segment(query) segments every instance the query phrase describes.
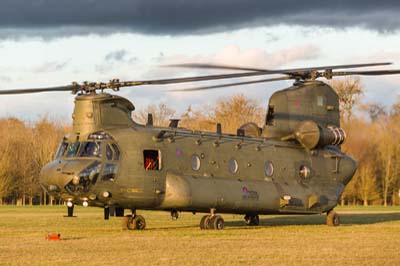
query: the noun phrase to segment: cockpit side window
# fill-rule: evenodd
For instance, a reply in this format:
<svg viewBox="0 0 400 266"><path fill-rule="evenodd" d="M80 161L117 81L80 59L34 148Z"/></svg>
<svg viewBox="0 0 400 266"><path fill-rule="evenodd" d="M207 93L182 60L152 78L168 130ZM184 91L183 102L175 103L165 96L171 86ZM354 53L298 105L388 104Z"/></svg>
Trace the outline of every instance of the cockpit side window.
<svg viewBox="0 0 400 266"><path fill-rule="evenodd" d="M108 143L106 146L106 159L109 160L113 160L113 151L110 145Z"/></svg>
<svg viewBox="0 0 400 266"><path fill-rule="evenodd" d="M72 157L76 156L78 150L80 145L80 142L74 142L69 144L66 152L66 157Z"/></svg>
<svg viewBox="0 0 400 266"><path fill-rule="evenodd" d="M106 163L104 169L103 168L102 180L107 181L113 181L115 180L118 169L118 165L114 164L110 164Z"/></svg>
<svg viewBox="0 0 400 266"><path fill-rule="evenodd" d="M96 157L101 158L102 154L102 142L83 142L79 151L79 157Z"/></svg>
<svg viewBox="0 0 400 266"><path fill-rule="evenodd" d="M120 151L117 145L113 143L112 146L112 147L114 151L114 153L113 160L119 160L120 158Z"/></svg>
<svg viewBox="0 0 400 266"><path fill-rule="evenodd" d="M274 106L268 106L268 110L266 118L266 125L273 126L274 124Z"/></svg>
<svg viewBox="0 0 400 266"><path fill-rule="evenodd" d="M56 153L55 158L57 158L62 157L67 149L68 145L68 143L66 139L65 140L65 137L59 146Z"/></svg>

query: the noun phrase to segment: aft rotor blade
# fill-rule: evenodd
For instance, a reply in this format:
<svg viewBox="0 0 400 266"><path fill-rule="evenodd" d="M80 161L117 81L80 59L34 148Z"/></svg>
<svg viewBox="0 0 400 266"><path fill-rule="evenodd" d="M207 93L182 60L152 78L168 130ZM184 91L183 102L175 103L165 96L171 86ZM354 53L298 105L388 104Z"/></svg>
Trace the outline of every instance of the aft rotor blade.
<svg viewBox="0 0 400 266"><path fill-rule="evenodd" d="M21 89L1 90L0 88L0 95L11 94L24 94L31 93L50 92L70 91L72 91L76 90L76 87L71 85L67 86L52 87L42 88L37 88Z"/></svg>
<svg viewBox="0 0 400 266"><path fill-rule="evenodd" d="M214 75L200 76L181 78L163 79L157 80L137 81L125 82L121 82L121 86L120 87L130 86L149 85L160 85L171 84L184 83L201 81L216 80L223 79L236 78L266 75L270 73L260 72L258 71L256 72L235 73L227 74Z"/></svg>
<svg viewBox="0 0 400 266"><path fill-rule="evenodd" d="M289 80L293 79L293 78L289 76L284 76L286 77L281 77L266 79L251 81L240 82L236 83L232 83L216 85L199 87L184 89L182 89L168 90L173 92L180 91L196 91L205 90L216 89L220 88L227 87L235 86L252 84L269 82L285 80Z"/></svg>
<svg viewBox="0 0 400 266"><path fill-rule="evenodd" d="M400 70L373 70L369 71L351 71L337 72L333 72L332 75L335 76L339 76L356 75L365 75L370 76L383 75L389 75L400 74Z"/></svg>
<svg viewBox="0 0 400 266"><path fill-rule="evenodd" d="M194 68L199 69L218 69L231 70L254 71L258 71L263 72L266 74L295 74L301 72L313 71L318 70L335 69L354 68L365 67L378 66L389 65L393 63L387 62L382 63L377 63L355 64L339 65L325 66L321 66L305 68L282 69L274 70L256 68L252 68L236 66L221 65L211 64L201 64L195 63L181 64L165 65L168 67Z"/></svg>
<svg viewBox="0 0 400 266"><path fill-rule="evenodd" d="M272 71L270 70L258 68L253 68L237 66L224 65L210 64L190 63L186 63L188 64L175 64L165 65L162 67L171 67L186 68L205 69L215 69L232 70L251 71L257 71L261 72Z"/></svg>

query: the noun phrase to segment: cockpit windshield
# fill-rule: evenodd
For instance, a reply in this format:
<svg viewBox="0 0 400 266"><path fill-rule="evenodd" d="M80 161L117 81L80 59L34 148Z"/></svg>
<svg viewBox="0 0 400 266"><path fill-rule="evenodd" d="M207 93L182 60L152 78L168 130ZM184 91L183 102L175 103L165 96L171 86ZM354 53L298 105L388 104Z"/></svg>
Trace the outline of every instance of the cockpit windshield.
<svg viewBox="0 0 400 266"><path fill-rule="evenodd" d="M78 150L80 145L80 142L72 142L74 143L70 143L67 149L65 156L68 157L72 157L76 156Z"/></svg>
<svg viewBox="0 0 400 266"><path fill-rule="evenodd" d="M94 158L92 157L100 158L104 157L108 161L118 161L120 158L120 152L117 144L110 142L109 140L105 141L91 141L81 142L77 141L73 142L69 142L65 137L59 146L55 156L55 160L60 157L65 157L69 158L74 157L85 157Z"/></svg>
<svg viewBox="0 0 400 266"><path fill-rule="evenodd" d="M59 146L56 153L55 158L57 158L63 156L68 146L68 143L65 138L64 138L60 145Z"/></svg>
<svg viewBox="0 0 400 266"><path fill-rule="evenodd" d="M96 157L101 158L102 154L102 142L83 142L79 151L78 157Z"/></svg>

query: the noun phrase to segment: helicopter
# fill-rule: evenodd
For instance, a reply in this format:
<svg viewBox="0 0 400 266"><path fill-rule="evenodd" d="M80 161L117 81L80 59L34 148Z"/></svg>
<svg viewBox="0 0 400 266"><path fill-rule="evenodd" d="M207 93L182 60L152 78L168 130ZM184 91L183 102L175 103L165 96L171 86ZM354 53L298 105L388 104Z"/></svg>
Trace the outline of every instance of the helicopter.
<svg viewBox="0 0 400 266"><path fill-rule="evenodd" d="M224 220L221 214L228 213L244 215L245 224L252 226L260 225L259 215L278 214L326 214L326 224L332 226L340 225L340 217L334 210L346 186L352 178L357 168L357 162L340 149L346 138L346 133L340 126L339 99L333 88L318 78L331 79L336 76L359 75L381 75L400 74L400 70L365 70L343 71L343 69L388 65L392 63L374 63L271 70L255 68L195 63L172 65L168 67L232 70L236 73L179 78L138 81L121 81L114 79L106 83L84 82L59 87L1 90L0 94L13 94L69 91L76 95L75 101L72 132L63 137L53 160L43 167L40 173L40 185L49 194L66 202L68 217L72 217L75 205L91 206L103 208L106 221L111 216L122 217L122 228L129 230L142 230L146 228L146 220L137 210L160 210L170 212L173 219L177 219L180 212L207 213L199 221L199 228L219 230L224 229ZM148 85L158 85L272 75L282 76L265 79L183 89L187 91L204 90L283 80L295 80L291 87L277 91L270 97L263 127L250 121L238 128L236 134L225 134L220 124L216 124L216 130L212 132L200 131L179 127L179 119L172 119L168 127L153 126L153 117L150 113L146 124L139 124L133 120L131 114L136 108L128 99L103 91L109 89L117 92L120 88ZM125 215L125 210L130 210L131 214Z"/></svg>

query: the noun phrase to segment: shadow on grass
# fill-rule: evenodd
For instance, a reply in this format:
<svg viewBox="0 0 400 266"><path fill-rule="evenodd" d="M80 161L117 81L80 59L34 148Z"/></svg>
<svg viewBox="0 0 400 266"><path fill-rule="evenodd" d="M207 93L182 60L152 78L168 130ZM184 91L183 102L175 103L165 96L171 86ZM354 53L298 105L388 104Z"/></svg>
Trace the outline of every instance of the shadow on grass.
<svg viewBox="0 0 400 266"><path fill-rule="evenodd" d="M322 215L311 215L275 216L268 218L260 219L260 226L279 226L302 225L320 225L325 224L326 220L326 214ZM400 213L396 212L397 213L391 213L351 214L339 214L341 222L341 225L354 225L373 224L385 222L396 221L400 221ZM245 221L228 221L224 223L227 226L243 226Z"/></svg>
<svg viewBox="0 0 400 266"><path fill-rule="evenodd" d="M198 226L192 226L194 225L186 226L182 226L176 225L178 226L161 227L149 228L144 229L147 231L153 231L166 230L170 230L183 229L198 228Z"/></svg>
<svg viewBox="0 0 400 266"><path fill-rule="evenodd" d="M84 237L62 237L61 236L60 241L64 241L79 240L84 239Z"/></svg>

